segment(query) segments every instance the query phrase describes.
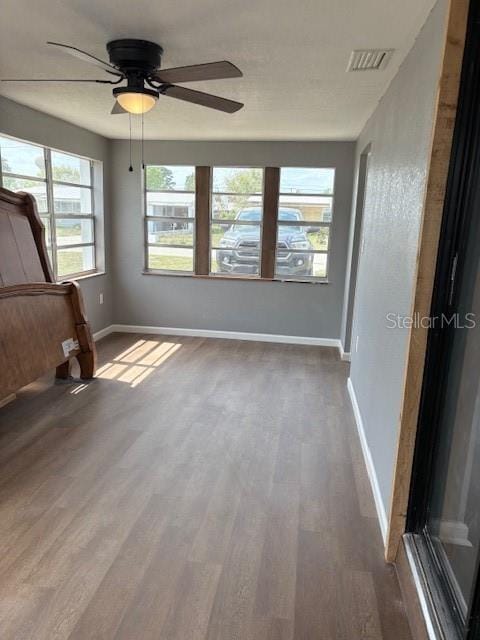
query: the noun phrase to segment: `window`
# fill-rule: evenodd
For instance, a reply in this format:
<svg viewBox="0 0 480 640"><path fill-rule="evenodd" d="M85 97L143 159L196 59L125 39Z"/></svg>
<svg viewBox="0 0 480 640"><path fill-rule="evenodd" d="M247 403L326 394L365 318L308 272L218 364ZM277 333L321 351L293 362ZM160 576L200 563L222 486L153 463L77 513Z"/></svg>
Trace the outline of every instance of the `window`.
<svg viewBox="0 0 480 640"><path fill-rule="evenodd" d="M333 208L335 168L313 168L174 166L147 166L145 173L145 217L146 271L182 275L327 282Z"/></svg>
<svg viewBox="0 0 480 640"><path fill-rule="evenodd" d="M192 274L194 270L195 216L195 167L189 166L152 166L146 166L145 175L145 229L147 249L146 265L148 270L155 270L167 272Z"/></svg>
<svg viewBox="0 0 480 640"><path fill-rule="evenodd" d="M212 173L212 189L210 235L210 273L249 276L260 276L261 235L263 214L263 170L258 168L220 168L214 167Z"/></svg>
<svg viewBox="0 0 480 640"><path fill-rule="evenodd" d="M26 191L35 197L39 214L46 229L46 241L55 277L59 280L69 277L93 273L96 269L94 196L93 191L93 161L10 138L0 137L1 170L0 175L2 186L13 191Z"/></svg>
<svg viewBox="0 0 480 640"><path fill-rule="evenodd" d="M332 215L335 169L301 168L281 168L280 175L279 200L277 226L277 247L275 265L275 277L282 279L315 279L326 280L328 275L328 256Z"/></svg>

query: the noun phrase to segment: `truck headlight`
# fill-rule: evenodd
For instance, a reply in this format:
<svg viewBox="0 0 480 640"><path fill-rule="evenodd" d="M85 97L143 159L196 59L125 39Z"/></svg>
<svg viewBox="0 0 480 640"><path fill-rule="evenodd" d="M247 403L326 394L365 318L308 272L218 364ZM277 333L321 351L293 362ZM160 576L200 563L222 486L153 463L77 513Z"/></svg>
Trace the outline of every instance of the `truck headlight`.
<svg viewBox="0 0 480 640"><path fill-rule="evenodd" d="M219 245L222 248L234 248L236 244L236 242L235 240L225 239L224 238L220 240Z"/></svg>

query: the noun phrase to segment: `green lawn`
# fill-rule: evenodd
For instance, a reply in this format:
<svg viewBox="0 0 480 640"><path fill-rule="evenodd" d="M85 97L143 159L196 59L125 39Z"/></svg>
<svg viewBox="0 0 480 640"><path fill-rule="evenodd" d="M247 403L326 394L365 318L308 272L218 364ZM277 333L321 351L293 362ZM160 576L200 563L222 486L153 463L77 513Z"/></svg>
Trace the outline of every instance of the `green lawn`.
<svg viewBox="0 0 480 640"><path fill-rule="evenodd" d="M157 242L167 246L172 245L178 245L182 246L191 247L192 246L193 238L192 234L184 233L180 232L160 233L155 233L155 242Z"/></svg>
<svg viewBox="0 0 480 640"><path fill-rule="evenodd" d="M81 272L84 268L82 256L82 252L72 250L72 251L65 250L57 252L57 271L59 277L63 277L69 274L73 274Z"/></svg>
<svg viewBox="0 0 480 640"><path fill-rule="evenodd" d="M192 272L193 270L192 259L186 256L171 256L149 255L148 265L150 269L183 271Z"/></svg>
<svg viewBox="0 0 480 640"><path fill-rule="evenodd" d="M149 269L168 270L191 272L193 271L192 261L189 257L169 256L149 255ZM211 261L211 272L214 273L218 271L217 261L212 256Z"/></svg>
<svg viewBox="0 0 480 640"><path fill-rule="evenodd" d="M79 224L69 227L56 226L56 235L59 236L77 236L81 237L81 225Z"/></svg>

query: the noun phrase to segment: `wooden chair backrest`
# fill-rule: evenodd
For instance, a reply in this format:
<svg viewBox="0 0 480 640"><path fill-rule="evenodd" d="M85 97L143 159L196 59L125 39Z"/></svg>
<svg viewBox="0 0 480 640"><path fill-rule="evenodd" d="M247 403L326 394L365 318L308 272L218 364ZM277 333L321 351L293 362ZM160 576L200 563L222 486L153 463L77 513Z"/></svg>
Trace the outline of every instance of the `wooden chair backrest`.
<svg viewBox="0 0 480 640"><path fill-rule="evenodd" d="M28 193L16 193L0 188L0 287L37 282L54 282L53 275L46 247L44 227L38 214L34 198Z"/></svg>

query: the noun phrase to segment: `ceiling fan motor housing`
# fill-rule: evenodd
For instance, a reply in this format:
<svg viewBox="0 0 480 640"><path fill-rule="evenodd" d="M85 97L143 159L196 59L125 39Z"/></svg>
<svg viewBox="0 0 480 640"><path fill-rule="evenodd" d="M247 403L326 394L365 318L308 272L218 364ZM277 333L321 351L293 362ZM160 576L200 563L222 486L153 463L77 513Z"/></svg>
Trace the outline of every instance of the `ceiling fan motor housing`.
<svg viewBox="0 0 480 640"><path fill-rule="evenodd" d="M111 63L126 74L129 84L135 85L142 81L154 72L160 68L163 49L160 45L145 40L129 39L121 39L112 41L107 44L107 49Z"/></svg>

